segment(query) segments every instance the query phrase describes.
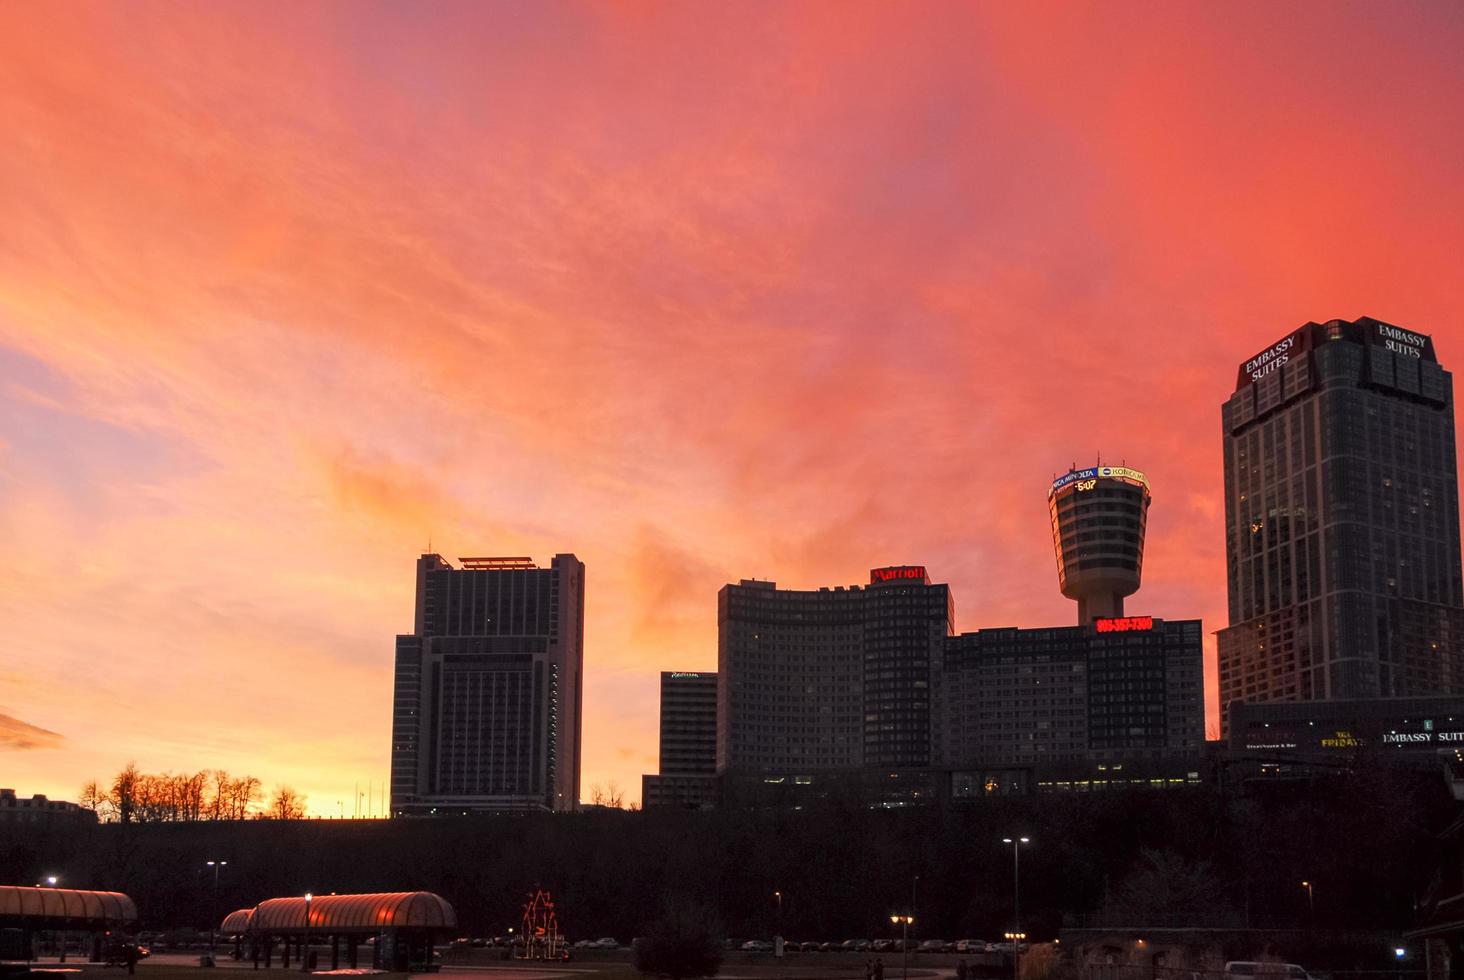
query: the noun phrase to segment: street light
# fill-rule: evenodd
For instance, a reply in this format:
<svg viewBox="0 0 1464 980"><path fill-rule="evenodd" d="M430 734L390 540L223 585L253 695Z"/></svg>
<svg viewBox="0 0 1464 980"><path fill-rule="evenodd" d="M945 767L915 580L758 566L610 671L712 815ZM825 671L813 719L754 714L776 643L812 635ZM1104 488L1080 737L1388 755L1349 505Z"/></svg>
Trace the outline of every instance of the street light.
<svg viewBox="0 0 1464 980"><path fill-rule="evenodd" d="M219 873L222 866L227 865L227 861L219 861L209 860L206 865L213 868L213 886L210 923L210 957L212 958L216 948L217 902L219 879Z"/></svg>
<svg viewBox="0 0 1464 980"><path fill-rule="evenodd" d="M313 895L308 891L304 896L305 908L305 918L304 947L301 958L301 972L309 972L311 905Z"/></svg>
<svg viewBox="0 0 1464 980"><path fill-rule="evenodd" d="M781 956L783 952L781 944L781 920L782 894L780 890L775 890L772 897L774 898L776 910L775 921L775 933L773 938L775 955Z"/></svg>
<svg viewBox="0 0 1464 980"><path fill-rule="evenodd" d="M904 915L894 914L890 916L891 924L899 924L902 928L902 978L908 980L908 971L907 967L908 955L908 928L914 921L914 915Z"/></svg>
<svg viewBox="0 0 1464 980"><path fill-rule="evenodd" d="M1019 852L1020 845L1030 843L1030 838L1023 836L1015 838L1007 837L1002 839L1003 843L1010 844L1013 850L1014 872L1014 934L1020 933L1021 925L1020 919L1019 886ZM1020 958L1020 940L1012 940L1013 958L1013 972L1014 980L1020 980L1019 964Z"/></svg>
<svg viewBox="0 0 1464 980"><path fill-rule="evenodd" d="M1308 896L1309 912L1309 916L1314 925L1314 905L1313 884L1307 880L1303 880L1300 884L1306 891Z"/></svg>
<svg viewBox="0 0 1464 980"><path fill-rule="evenodd" d="M60 962L66 962L66 935L63 929L60 944ZM54 875L49 875L45 880L50 888L56 888L58 881L58 877Z"/></svg>

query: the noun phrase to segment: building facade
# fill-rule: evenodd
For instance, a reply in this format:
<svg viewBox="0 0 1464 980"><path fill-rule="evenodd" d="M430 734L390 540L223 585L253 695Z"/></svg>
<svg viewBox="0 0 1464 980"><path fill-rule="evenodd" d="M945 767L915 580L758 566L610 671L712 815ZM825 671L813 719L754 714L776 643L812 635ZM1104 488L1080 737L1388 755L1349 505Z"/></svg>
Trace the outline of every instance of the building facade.
<svg viewBox="0 0 1464 980"><path fill-rule="evenodd" d="M1074 763L1152 760L1198 755L1205 747L1202 630L1199 620L1168 621L1138 616L1098 619L1085 626L1030 629L985 629L947 639L945 661L940 685L946 765L959 769L974 765L1004 767Z"/></svg>
<svg viewBox="0 0 1464 980"><path fill-rule="evenodd" d="M646 807L663 806L699 807L715 805L716 800L717 676L714 672L664 671L660 674L659 773L642 776L642 805Z"/></svg>
<svg viewBox="0 0 1464 980"><path fill-rule="evenodd" d="M1369 761L1394 765L1411 762L1427 770L1440 767L1439 752L1453 753L1464 749L1464 696L1446 696L1299 702L1250 703L1234 701L1228 705L1227 746L1233 758L1275 763L1329 763L1341 768Z"/></svg>
<svg viewBox="0 0 1464 980"><path fill-rule="evenodd" d="M60 824L93 824L97 822L96 812L73 802L49 800L45 795L36 794L29 798L19 797L13 788L0 788L0 824L52 826Z"/></svg>
<svg viewBox="0 0 1464 980"><path fill-rule="evenodd" d="M1305 324L1240 365L1235 392L1222 407L1229 621L1218 637L1221 711L1231 702L1385 698L1464 693L1464 617L1451 375L1438 362L1431 338L1369 318Z"/></svg>
<svg viewBox="0 0 1464 980"><path fill-rule="evenodd" d="M526 558L464 558L456 568L437 554L425 554L418 560L414 633L397 636L392 745L391 812L398 816L534 809L569 810L578 807L582 704L584 565L571 554L556 555L547 569Z"/></svg>
<svg viewBox="0 0 1464 980"><path fill-rule="evenodd" d="M729 799L792 802L823 787L881 806L990 794L1129 784L1128 776L1108 778L1106 767L1150 763L1156 772L1172 761L1180 782L1192 781L1205 738L1202 630L1199 620L1166 621L1149 617L1098 617L1081 626L1037 629L989 629L954 635L951 590L931 581L921 565L873 569L869 585L807 591L778 590L773 583L745 580L720 592L717 770ZM1138 506L1147 507L1146 483L1125 482L1125 490L1141 487Z"/></svg>
<svg viewBox="0 0 1464 980"><path fill-rule="evenodd" d="M934 753L932 734L932 689L944 641L952 630L953 608L948 586L931 584L922 566L894 566L872 570L870 584L805 591L777 590L775 583L749 580L726 586L719 593L719 637L717 771L802 773L876 766L929 766Z"/></svg>

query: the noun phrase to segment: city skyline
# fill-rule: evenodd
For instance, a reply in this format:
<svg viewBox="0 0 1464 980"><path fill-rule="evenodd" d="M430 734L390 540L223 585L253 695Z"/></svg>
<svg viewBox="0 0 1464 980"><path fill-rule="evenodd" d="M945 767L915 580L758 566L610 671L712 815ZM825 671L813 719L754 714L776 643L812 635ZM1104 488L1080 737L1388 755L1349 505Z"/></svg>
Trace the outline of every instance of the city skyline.
<svg viewBox="0 0 1464 980"><path fill-rule="evenodd" d="M1155 486L1135 615L1204 620L1209 730L1218 731L1214 631L1227 623L1221 405L1233 392L1236 366L1303 323L1371 316L1432 339L1446 365L1464 346L1464 310L1452 257L1464 250L1464 136L1457 132L1464 14L1451 7L928 7L919 12L839 5L764 7L757 18L709 8L438 6L432 19L366 4L295 11L100 5L0 9L0 114L19 136L0 162L0 524L12 556L0 573L0 753L8 787L65 800L133 760L146 772L221 767L305 792L314 815L350 814L355 784L388 782L393 642L412 625L411 566L419 554L576 554L587 566L582 795L613 780L631 800L656 764L657 678L663 668L714 671L718 588L754 576L795 588L862 583L870 567L920 563L957 595L956 631L1068 622L1072 604L1057 591L1044 489L1072 464L1128 463Z"/></svg>

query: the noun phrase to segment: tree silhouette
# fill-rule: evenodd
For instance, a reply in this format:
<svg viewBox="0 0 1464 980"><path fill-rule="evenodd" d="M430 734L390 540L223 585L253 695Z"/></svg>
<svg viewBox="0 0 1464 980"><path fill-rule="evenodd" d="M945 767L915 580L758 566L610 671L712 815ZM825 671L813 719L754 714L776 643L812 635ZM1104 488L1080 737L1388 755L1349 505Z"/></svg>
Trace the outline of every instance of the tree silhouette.
<svg viewBox="0 0 1464 980"><path fill-rule="evenodd" d="M667 977L676 980L714 976L721 964L722 957L721 932L711 914L700 907L678 904L668 908L662 918L653 924L635 946L635 966L638 971L647 975Z"/></svg>

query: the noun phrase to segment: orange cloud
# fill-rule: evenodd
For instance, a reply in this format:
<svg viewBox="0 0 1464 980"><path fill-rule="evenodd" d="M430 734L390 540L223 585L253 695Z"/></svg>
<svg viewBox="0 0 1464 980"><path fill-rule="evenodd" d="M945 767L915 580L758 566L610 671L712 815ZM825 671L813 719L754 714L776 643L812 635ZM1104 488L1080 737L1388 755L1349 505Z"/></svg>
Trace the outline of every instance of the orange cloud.
<svg viewBox="0 0 1464 980"><path fill-rule="evenodd" d="M1241 2L1223 8L940 4L915 10L820 2L745 10L443 6L430 16L335 5L267 12L246 5L0 6L0 117L12 137L0 165L0 529L22 561L0 567L0 616L21 665L0 678L0 701L65 728L65 745L18 760L14 781L60 797L132 758L151 770L218 764L296 786L322 812L387 772L391 636L411 624L412 560L429 535L444 553L578 553L588 564L585 781L634 786L655 745L656 671L715 658L716 587L752 575L799 587L862 581L871 565L917 560L954 588L960 628L1068 622L1073 608L1058 595L1043 493L1050 474L1100 452L1147 470L1156 487L1141 608L1219 628L1226 617L1218 414L1238 359L1303 320L1372 313L1432 334L1445 361L1464 344L1453 256L1464 250L1463 139L1457 129L1464 24L1438 8L1301 10ZM120 699L108 700L64 682L102 660L115 668Z"/></svg>
<svg viewBox="0 0 1464 980"><path fill-rule="evenodd" d="M64 741L64 737L58 734L23 721L8 714L0 713L0 745L14 750L47 749L60 747Z"/></svg>

